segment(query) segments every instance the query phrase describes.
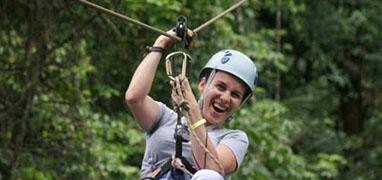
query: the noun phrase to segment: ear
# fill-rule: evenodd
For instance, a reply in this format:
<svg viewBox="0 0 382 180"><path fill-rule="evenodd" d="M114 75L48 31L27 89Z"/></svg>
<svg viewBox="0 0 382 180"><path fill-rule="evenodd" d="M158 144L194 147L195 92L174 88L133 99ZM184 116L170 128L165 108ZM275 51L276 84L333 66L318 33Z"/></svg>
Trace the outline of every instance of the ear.
<svg viewBox="0 0 382 180"><path fill-rule="evenodd" d="M203 78L201 78L200 82L199 80L198 88L201 93L203 93L207 82L207 80L204 76Z"/></svg>

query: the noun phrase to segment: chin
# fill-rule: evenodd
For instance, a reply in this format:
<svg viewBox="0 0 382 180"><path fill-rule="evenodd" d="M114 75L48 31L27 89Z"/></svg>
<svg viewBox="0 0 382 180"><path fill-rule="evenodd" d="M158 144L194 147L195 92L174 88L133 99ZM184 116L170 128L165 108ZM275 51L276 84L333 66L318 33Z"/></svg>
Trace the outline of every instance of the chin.
<svg viewBox="0 0 382 180"><path fill-rule="evenodd" d="M219 125L220 127L221 123L222 125L225 120L225 119L218 118L214 118L210 116L209 123L215 125Z"/></svg>
<svg viewBox="0 0 382 180"><path fill-rule="evenodd" d="M208 123L215 125L220 125L224 123L227 118L225 114L219 114L219 115L212 111L212 112L207 110L207 113L204 113L203 117L208 121Z"/></svg>

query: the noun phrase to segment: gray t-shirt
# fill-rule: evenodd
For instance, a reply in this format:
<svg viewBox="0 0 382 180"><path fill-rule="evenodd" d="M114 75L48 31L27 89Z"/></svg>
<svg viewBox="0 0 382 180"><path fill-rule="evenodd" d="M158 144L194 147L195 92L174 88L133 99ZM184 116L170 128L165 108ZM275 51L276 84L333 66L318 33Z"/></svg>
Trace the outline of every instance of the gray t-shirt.
<svg viewBox="0 0 382 180"><path fill-rule="evenodd" d="M145 177L150 172L154 170L169 159L175 152L175 141L174 136L177 114L171 109L161 102L157 102L159 107L160 113L159 117L149 130L146 133L146 147L141 169L141 177ZM228 146L232 151L236 158L238 168L247 152L248 145L249 143L248 138L245 132L239 130L223 129L216 129L208 128L208 136L211 140L215 146L219 144L223 144ZM182 150L182 154L195 168L194 162L192 156L190 142L183 142Z"/></svg>

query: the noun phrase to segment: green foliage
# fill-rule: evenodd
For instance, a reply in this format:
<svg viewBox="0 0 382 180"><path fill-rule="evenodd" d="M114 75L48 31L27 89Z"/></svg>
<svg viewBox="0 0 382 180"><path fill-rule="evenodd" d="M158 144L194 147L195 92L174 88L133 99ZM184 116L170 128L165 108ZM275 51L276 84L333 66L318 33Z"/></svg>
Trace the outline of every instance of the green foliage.
<svg viewBox="0 0 382 180"><path fill-rule="evenodd" d="M381 49L382 34L380 30L382 6L380 1L367 0L361 1L328 1L284 0L279 8L278 1L266 1L252 0L247 2L239 9L202 30L195 40L197 48L189 51L194 60L190 78L195 88L198 71L215 51L228 48L237 49L247 54L255 61L259 71L260 79L254 98L238 113L229 127L242 129L248 134L250 145L246 158L232 179L377 179L382 176L381 165L382 153L381 136L382 132L381 95L382 59ZM145 141L144 133L137 126L124 105L124 92L143 54L145 46L152 44L157 34L86 7L75 1L54 1L47 3L41 0L0 1L0 179L138 179ZM128 0L121 1L97 0L98 4L164 30L174 27L177 16L182 15L188 17L189 27L195 28L231 5L232 1L190 1L148 0L144 1ZM361 99L358 106L362 113L362 131L357 134L346 133L344 114L354 113L349 110L343 113L342 109L348 100ZM162 64L158 70L151 94L155 99L170 103L170 90ZM282 29L276 29L276 14L280 7L282 14ZM277 35L281 37L280 51L277 51ZM280 77L280 92L276 87L277 76ZM280 101L273 100L276 94L280 95ZM177 45L171 51L183 48Z"/></svg>
<svg viewBox="0 0 382 180"><path fill-rule="evenodd" d="M94 175L94 177L98 177L118 179L123 179L127 178L132 179L139 179L139 169L138 167L143 156L142 152L144 151L144 135L134 126L131 118L126 122L126 117L122 116L115 118L97 116L89 124L95 137L91 148L91 152L95 159L95 165L98 170Z"/></svg>
<svg viewBox="0 0 382 180"><path fill-rule="evenodd" d="M239 117L236 118L231 126L237 128L244 130L250 138L250 146L246 157L246 161L240 169L240 171L233 176L236 179L242 179L248 177L254 177L254 179L296 179L307 178L313 175L306 167L307 163L301 156L294 154L290 146L288 145L292 139L290 138L294 132L300 131L301 126L294 122L283 117L283 115L287 112L287 108L278 102L269 100L256 101L256 103L248 110L242 110Z"/></svg>
<svg viewBox="0 0 382 180"><path fill-rule="evenodd" d="M331 154L331 155L323 153L319 153L317 156L317 158L316 162L312 165L311 169L312 169L317 172L318 172L319 175L324 178L333 178L337 176L338 176L339 172L338 170L338 166L343 165L344 165L348 162L342 156L335 154Z"/></svg>

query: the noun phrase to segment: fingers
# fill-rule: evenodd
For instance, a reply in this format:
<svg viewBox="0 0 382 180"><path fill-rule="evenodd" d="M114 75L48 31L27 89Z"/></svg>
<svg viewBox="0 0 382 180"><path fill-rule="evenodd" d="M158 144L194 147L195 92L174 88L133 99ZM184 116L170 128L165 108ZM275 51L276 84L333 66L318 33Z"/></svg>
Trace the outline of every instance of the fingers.
<svg viewBox="0 0 382 180"><path fill-rule="evenodd" d="M182 81L180 77L176 77L170 81L170 84L173 86L171 95L172 99L176 105L176 106L184 108L186 111L188 108L188 104L184 97L184 89L182 85Z"/></svg>
<svg viewBox="0 0 382 180"><path fill-rule="evenodd" d="M166 49L170 48L174 43L174 40L166 36L162 35L158 37L155 42L153 46L158 47L160 47ZM171 35L176 36L176 31L175 33L172 29L166 32Z"/></svg>
<svg viewBox="0 0 382 180"><path fill-rule="evenodd" d="M182 100L182 98L174 91L172 91L171 96L172 100L176 103L174 104L179 104Z"/></svg>
<svg viewBox="0 0 382 180"><path fill-rule="evenodd" d="M172 86L173 90L172 89L173 93L174 93L183 97L187 97L185 96L192 94L192 90L187 77L180 75L173 78L170 81L170 85Z"/></svg>
<svg viewBox="0 0 382 180"><path fill-rule="evenodd" d="M184 88L182 83L182 79L178 76L177 78L176 76L176 81L177 85L175 89L176 89L177 93L182 96L184 95Z"/></svg>
<svg viewBox="0 0 382 180"><path fill-rule="evenodd" d="M187 77L180 75L179 77L181 85L182 89L183 87L183 92L187 93L191 93L192 92L191 87L190 85Z"/></svg>
<svg viewBox="0 0 382 180"><path fill-rule="evenodd" d="M195 98L193 94L188 80L185 76L180 75L173 78L171 78L170 83L173 88L172 87L171 97L174 103L174 106L182 109L187 111L189 110L191 105L195 107L197 107L197 103Z"/></svg>
<svg viewBox="0 0 382 180"><path fill-rule="evenodd" d="M182 82L182 78L178 76L170 80L170 84L172 87L172 93L176 94L180 96L183 96L184 90L183 84Z"/></svg>
<svg viewBox="0 0 382 180"><path fill-rule="evenodd" d="M188 29L187 30L187 37L192 38L196 35L192 30Z"/></svg>

